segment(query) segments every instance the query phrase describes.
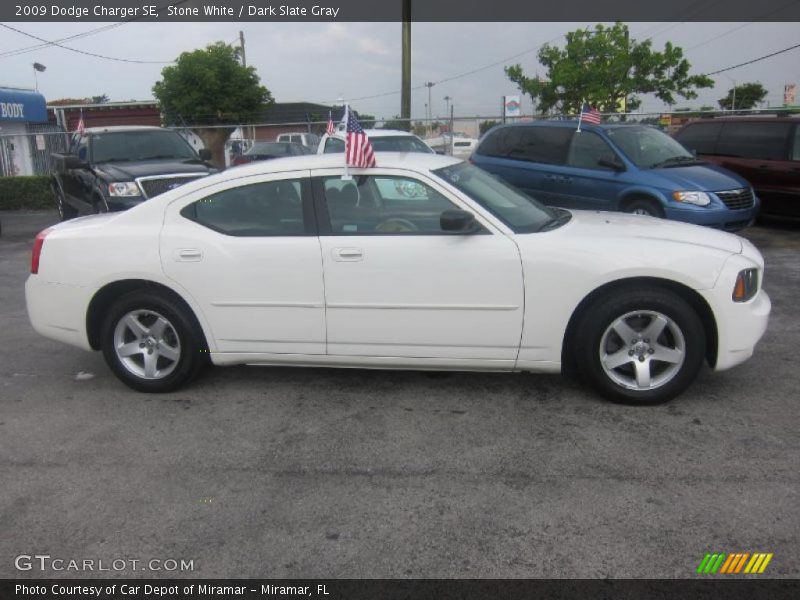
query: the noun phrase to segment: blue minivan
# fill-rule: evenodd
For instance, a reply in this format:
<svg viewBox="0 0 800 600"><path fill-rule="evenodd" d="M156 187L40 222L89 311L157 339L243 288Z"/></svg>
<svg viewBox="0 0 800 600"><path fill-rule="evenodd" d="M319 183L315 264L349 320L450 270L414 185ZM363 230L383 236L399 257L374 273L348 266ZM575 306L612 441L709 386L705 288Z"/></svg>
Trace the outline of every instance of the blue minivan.
<svg viewBox="0 0 800 600"><path fill-rule="evenodd" d="M638 124L582 124L578 132L576 121L537 121L497 126L486 133L470 160L477 166L500 177L547 205L578 209L619 211L656 216L733 231L741 229L752 223L758 213L760 202L749 183L735 173L698 159L679 143L656 128Z"/></svg>

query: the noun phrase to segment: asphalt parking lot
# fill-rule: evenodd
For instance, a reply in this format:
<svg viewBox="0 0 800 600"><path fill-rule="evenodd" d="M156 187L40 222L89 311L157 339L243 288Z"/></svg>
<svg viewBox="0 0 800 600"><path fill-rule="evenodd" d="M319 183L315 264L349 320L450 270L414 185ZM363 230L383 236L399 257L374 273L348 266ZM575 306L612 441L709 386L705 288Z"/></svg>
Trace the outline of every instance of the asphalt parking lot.
<svg viewBox="0 0 800 600"><path fill-rule="evenodd" d="M115 380L98 353L88 353L39 337L26 320L24 289L33 234L55 221L55 213L0 213L0 577L91 577L98 572L18 571L13 564L18 555L48 554L59 559L192 560L193 572L143 572L127 569L115 574L133 576L381 578L690 577L706 552L773 552L769 577L800 577L800 430L798 348L800 344L800 226L774 223L745 232L766 256L766 287L774 303L769 329L752 360L727 373L704 372L686 395L655 409L611 405L574 382L557 376L237 367L213 369L183 392L161 396L138 395Z"/></svg>

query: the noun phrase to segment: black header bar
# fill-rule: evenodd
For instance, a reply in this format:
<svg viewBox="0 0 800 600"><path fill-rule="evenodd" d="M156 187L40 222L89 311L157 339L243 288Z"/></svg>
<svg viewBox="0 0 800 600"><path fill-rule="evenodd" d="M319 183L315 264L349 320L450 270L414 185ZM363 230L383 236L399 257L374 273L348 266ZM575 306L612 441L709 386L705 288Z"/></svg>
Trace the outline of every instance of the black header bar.
<svg viewBox="0 0 800 600"><path fill-rule="evenodd" d="M136 21L165 22L216 21L237 22L392 22L401 20L402 0L55 0L3 0L0 4L0 22L14 22L61 21L65 22ZM412 20L419 22L577 22L642 21L709 22L760 21L781 22L800 22L800 3L783 0L726 0L722 2L699 2L695 0L674 0L657 2L638 0L567 0L559 2L543 2L528 0L412 0Z"/></svg>

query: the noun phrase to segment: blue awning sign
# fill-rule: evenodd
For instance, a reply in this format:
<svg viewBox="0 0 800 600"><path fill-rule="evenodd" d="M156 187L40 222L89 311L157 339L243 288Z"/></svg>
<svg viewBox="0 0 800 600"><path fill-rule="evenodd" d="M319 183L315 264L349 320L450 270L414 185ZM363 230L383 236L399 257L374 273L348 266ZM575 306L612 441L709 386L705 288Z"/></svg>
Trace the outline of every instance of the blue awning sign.
<svg viewBox="0 0 800 600"><path fill-rule="evenodd" d="M32 91L2 88L0 88L0 122L46 122L48 119L47 114L46 103L43 95Z"/></svg>

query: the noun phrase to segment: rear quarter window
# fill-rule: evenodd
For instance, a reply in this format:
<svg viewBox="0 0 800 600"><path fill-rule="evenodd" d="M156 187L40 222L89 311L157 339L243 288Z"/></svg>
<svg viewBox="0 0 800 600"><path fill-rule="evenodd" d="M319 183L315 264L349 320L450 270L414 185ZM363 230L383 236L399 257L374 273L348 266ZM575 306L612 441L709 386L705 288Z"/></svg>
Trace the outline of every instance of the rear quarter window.
<svg viewBox="0 0 800 600"><path fill-rule="evenodd" d="M564 164L574 129L565 127L538 127L525 126L521 127L505 127L490 131L478 150L478 154L488 156L513 159L546 164Z"/></svg>

